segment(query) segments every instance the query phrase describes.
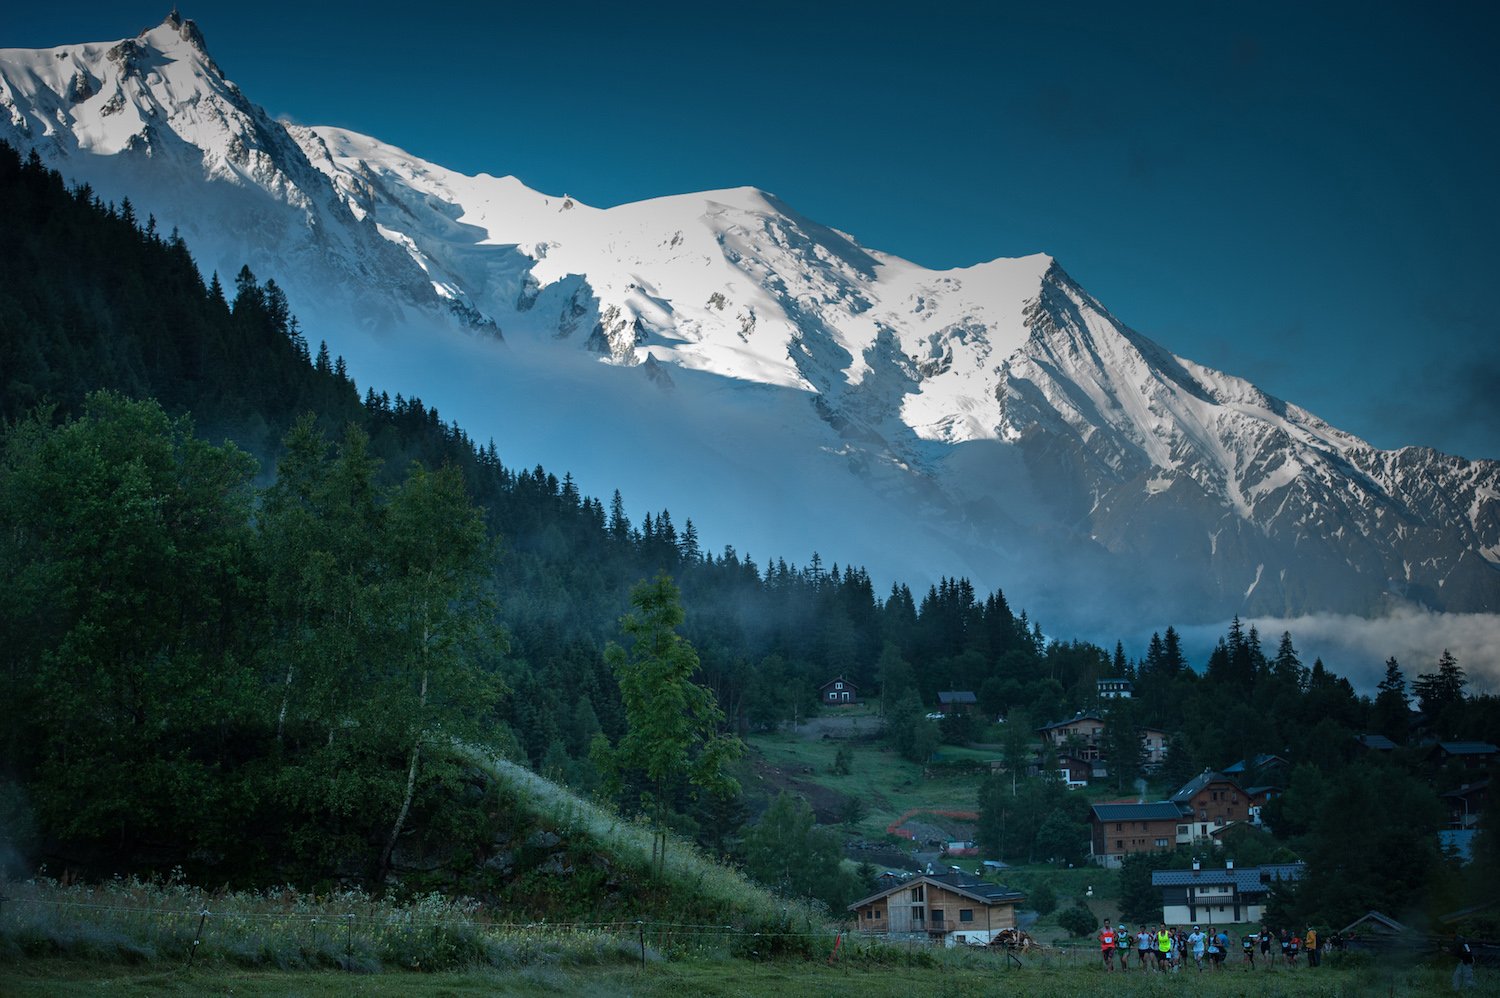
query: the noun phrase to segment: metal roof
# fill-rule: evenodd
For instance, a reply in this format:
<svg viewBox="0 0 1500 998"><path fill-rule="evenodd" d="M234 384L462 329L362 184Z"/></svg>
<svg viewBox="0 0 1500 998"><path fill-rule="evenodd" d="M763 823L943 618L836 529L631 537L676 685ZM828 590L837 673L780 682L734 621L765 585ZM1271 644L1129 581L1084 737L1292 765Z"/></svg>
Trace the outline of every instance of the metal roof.
<svg viewBox="0 0 1500 998"><path fill-rule="evenodd" d="M1270 864L1260 867L1246 867L1233 869L1169 870L1152 871L1152 883L1154 887L1200 884L1217 886L1222 885L1232 885L1239 894L1243 895L1267 892L1276 879L1291 880L1300 879L1305 866L1300 863L1290 864Z"/></svg>
<svg viewBox="0 0 1500 998"><path fill-rule="evenodd" d="M1047 724L1035 729L1040 732L1054 729L1083 720L1092 720L1101 723L1105 723L1105 719L1094 713L1088 712L1079 712L1073 717L1060 721Z"/></svg>
<svg viewBox="0 0 1500 998"><path fill-rule="evenodd" d="M970 704L977 703L977 697L972 691L944 691L937 694L939 703L953 703Z"/></svg>
<svg viewBox="0 0 1500 998"><path fill-rule="evenodd" d="M1439 747L1449 755L1484 755L1500 753L1500 748L1490 743L1478 741L1444 741L1438 743Z"/></svg>
<svg viewBox="0 0 1500 998"><path fill-rule="evenodd" d="M848 910L854 910L868 903L919 883L927 882L938 885L987 904L1017 903L1025 899L1026 894L985 880L977 876L957 871L950 871L942 874L927 874L893 885L850 904Z"/></svg>
<svg viewBox="0 0 1500 998"><path fill-rule="evenodd" d="M1287 761L1279 756L1269 753L1261 753L1248 760L1243 759L1221 770L1225 774L1242 774L1249 770L1254 770L1262 768L1273 762L1278 762L1285 765Z"/></svg>
<svg viewBox="0 0 1500 998"><path fill-rule="evenodd" d="M1095 817L1101 822L1164 820L1181 821L1183 816L1181 808L1168 800L1148 803L1122 804L1095 804L1091 809Z"/></svg>
<svg viewBox="0 0 1500 998"><path fill-rule="evenodd" d="M1206 787L1215 782L1227 783L1244 793L1237 782L1220 772L1205 770L1202 774L1187 783L1169 798L1174 802L1185 803Z"/></svg>

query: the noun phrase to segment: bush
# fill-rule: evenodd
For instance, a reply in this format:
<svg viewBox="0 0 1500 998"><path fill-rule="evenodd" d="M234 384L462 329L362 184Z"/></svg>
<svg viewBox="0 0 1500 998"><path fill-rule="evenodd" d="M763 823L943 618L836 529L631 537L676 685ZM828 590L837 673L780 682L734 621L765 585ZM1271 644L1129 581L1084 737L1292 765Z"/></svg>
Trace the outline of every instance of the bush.
<svg viewBox="0 0 1500 998"><path fill-rule="evenodd" d="M1096 925L1096 921L1093 914L1086 908L1080 904L1076 904L1071 908L1066 910L1057 918L1060 926L1074 936L1083 937L1091 935Z"/></svg>
<svg viewBox="0 0 1500 998"><path fill-rule="evenodd" d="M1045 916L1053 912L1057 907L1058 900L1050 881L1042 880L1031 890L1029 899L1033 908L1041 915Z"/></svg>

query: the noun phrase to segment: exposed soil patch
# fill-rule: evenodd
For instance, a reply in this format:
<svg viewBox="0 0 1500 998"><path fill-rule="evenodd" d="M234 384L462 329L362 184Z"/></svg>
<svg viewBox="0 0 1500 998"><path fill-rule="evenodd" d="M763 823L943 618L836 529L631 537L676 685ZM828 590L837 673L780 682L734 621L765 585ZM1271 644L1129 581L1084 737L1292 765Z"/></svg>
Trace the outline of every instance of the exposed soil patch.
<svg viewBox="0 0 1500 998"><path fill-rule="evenodd" d="M807 799L819 824L837 824L841 819L846 795L805 778L813 773L812 766L785 768L772 765L756 752L752 764L758 787L764 790L768 799L772 799L784 790Z"/></svg>

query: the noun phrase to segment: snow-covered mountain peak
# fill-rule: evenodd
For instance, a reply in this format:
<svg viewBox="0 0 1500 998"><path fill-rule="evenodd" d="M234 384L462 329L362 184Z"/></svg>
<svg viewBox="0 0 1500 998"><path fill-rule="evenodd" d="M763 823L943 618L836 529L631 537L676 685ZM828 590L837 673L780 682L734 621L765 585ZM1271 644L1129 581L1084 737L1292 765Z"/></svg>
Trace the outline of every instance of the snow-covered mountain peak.
<svg viewBox="0 0 1500 998"><path fill-rule="evenodd" d="M38 153L67 176L182 231L206 272L235 273L242 263L285 286L295 309L352 362L425 383L389 383L445 406L455 383L474 384L463 419L473 434L514 440L522 424L551 443L535 456L608 487L655 489L672 473L687 491L669 501L723 516L722 537L795 553L787 531L903 578L963 570L982 584L1025 583L1068 607L1091 577L1116 593L1119 564L1172 566L1138 587L1142 607L1212 606L1211 614L1335 609L1369 613L1391 594L1456 609L1496 609L1500 591L1500 467L1412 448L1386 453L1241 379L1177 356L1116 318L1045 253L937 271L861 244L855 236L807 217L773 193L747 185L601 207L503 175L459 173L356 131L275 122L218 71L195 25L176 14L126 41L0 53L0 138ZM780 516L767 515L766 486L796 476L808 500ZM511 349L455 333L451 315L476 328L503 327ZM649 433L662 436L655 460L611 463L601 452L651 448ZM525 396L532 407L500 414L494 399ZM558 376L589 387L572 393L544 387ZM699 466L671 472L670 461L688 451Z"/></svg>

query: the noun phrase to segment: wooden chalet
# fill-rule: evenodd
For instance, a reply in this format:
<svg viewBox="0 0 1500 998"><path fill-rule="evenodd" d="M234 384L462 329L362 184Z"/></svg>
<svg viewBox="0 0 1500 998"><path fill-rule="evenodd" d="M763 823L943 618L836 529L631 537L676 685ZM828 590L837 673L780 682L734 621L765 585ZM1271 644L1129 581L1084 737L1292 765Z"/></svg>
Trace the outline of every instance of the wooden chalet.
<svg viewBox="0 0 1500 998"><path fill-rule="evenodd" d="M1126 855L1143 852L1170 852L1176 848L1182 816L1181 809L1171 801L1133 803L1103 803L1093 805L1090 810L1091 856L1094 863L1110 868L1118 868Z"/></svg>
<svg viewBox="0 0 1500 998"><path fill-rule="evenodd" d="M945 873L922 875L884 889L848 906L855 918L857 931L899 939L923 939L946 946L967 945L988 945L1002 930L1016 928L1016 908L1025 898L1025 894L960 871L950 871Z"/></svg>
<svg viewBox="0 0 1500 998"><path fill-rule="evenodd" d="M1208 838L1221 829L1229 825L1250 820L1252 797L1237 783L1222 773L1207 770L1187 783L1169 799L1181 809L1183 822L1187 825L1185 841Z"/></svg>
<svg viewBox="0 0 1500 998"><path fill-rule="evenodd" d="M938 712L944 715L949 715L961 713L971 713L977 710L977 696L971 691L941 691L937 694L938 700Z"/></svg>
<svg viewBox="0 0 1500 998"><path fill-rule="evenodd" d="M1077 745L1077 751L1084 760L1092 762L1101 759L1101 744L1106 723L1104 719L1096 714L1080 712L1071 718L1042 726L1036 729L1041 738L1060 750L1067 748L1071 742Z"/></svg>
<svg viewBox="0 0 1500 998"><path fill-rule="evenodd" d="M840 675L834 679L828 681L819 688L819 701L826 706L847 705L860 703L857 685Z"/></svg>

